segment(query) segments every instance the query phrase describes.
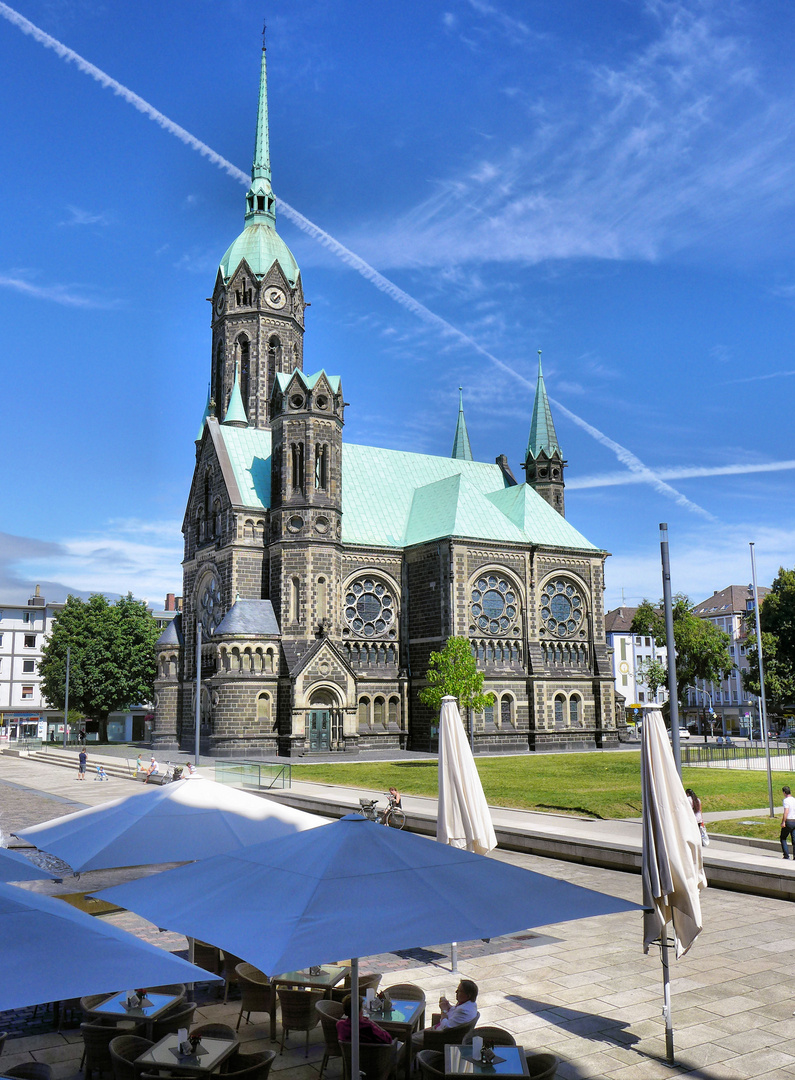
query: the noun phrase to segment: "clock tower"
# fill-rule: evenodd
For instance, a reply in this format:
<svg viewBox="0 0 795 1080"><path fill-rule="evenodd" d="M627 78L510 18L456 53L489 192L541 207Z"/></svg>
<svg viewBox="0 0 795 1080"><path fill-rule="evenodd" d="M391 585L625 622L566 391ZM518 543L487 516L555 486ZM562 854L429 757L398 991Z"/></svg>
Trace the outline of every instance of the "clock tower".
<svg viewBox="0 0 795 1080"><path fill-rule="evenodd" d="M245 228L221 259L213 293L211 394L215 415L221 420L226 414L236 376L247 422L254 428L268 428L271 422L270 401L276 374L303 368L304 303L300 272L293 256L275 228L275 198L271 185L267 93L266 52L263 46L256 137L250 187L246 195Z"/></svg>

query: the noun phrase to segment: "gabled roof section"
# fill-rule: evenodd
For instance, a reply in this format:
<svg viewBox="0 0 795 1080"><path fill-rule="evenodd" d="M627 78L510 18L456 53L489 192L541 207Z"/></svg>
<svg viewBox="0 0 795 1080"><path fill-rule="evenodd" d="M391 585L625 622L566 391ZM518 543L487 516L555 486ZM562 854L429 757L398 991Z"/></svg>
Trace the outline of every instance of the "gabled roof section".
<svg viewBox="0 0 795 1080"><path fill-rule="evenodd" d="M464 414L463 403L463 388L459 386L459 410L451 457L455 459L466 460L473 460L473 458Z"/></svg>
<svg viewBox="0 0 795 1080"><path fill-rule="evenodd" d="M537 544L551 544L556 546L590 548L594 546L528 485L524 484L508 487L503 490L488 494L486 498L504 514L522 533L524 537Z"/></svg>
<svg viewBox="0 0 795 1080"><path fill-rule="evenodd" d="M319 379L324 376L332 393L338 393L340 389L340 377L329 375L323 369L313 374L307 374L296 367L292 372L277 372L275 376L275 385L282 394L286 393L291 382L296 377L307 391L313 390Z"/></svg>
<svg viewBox="0 0 795 1080"><path fill-rule="evenodd" d="M229 635L251 635L280 636L280 629L270 600L242 600L238 599L223 618L214 631L214 636Z"/></svg>
<svg viewBox="0 0 795 1080"><path fill-rule="evenodd" d="M320 637L308 645L302 642L283 642L282 645L290 676L295 679L321 652L326 652L333 663L337 664L342 671L354 681L356 677L350 665L341 652L328 637Z"/></svg>
<svg viewBox="0 0 795 1080"><path fill-rule="evenodd" d="M543 452L548 457L555 455L562 456L557 438L545 387L541 365L541 352L539 349L538 375L529 438L525 457L535 459Z"/></svg>
<svg viewBox="0 0 795 1080"><path fill-rule="evenodd" d="M624 606L607 612L605 616L605 632L627 634L631 632L631 625L638 607L626 607Z"/></svg>

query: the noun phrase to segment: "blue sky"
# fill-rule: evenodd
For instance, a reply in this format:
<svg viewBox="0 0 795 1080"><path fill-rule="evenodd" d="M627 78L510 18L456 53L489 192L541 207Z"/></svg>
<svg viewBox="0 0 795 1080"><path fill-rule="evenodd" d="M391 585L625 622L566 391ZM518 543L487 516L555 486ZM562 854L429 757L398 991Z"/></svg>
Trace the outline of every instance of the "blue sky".
<svg viewBox="0 0 795 1080"><path fill-rule="evenodd" d="M418 0L267 4L271 153L275 194L398 287L398 301L280 212L278 229L298 259L308 300L305 367L343 376L347 440L449 455L461 384L474 456L486 461L504 452L520 478L539 347L567 469L567 518L607 551L607 606L660 597L659 521L669 522L673 587L700 601L717 588L750 581L748 541L755 541L760 584L795 561L794 473L795 169L795 21L791 4L698 0ZM251 168L262 12L241 0L122 4L116 0L20 0L0 7L0 83L4 166L0 173L0 345L5 389L0 587L3 597L24 596L37 580L53 598L68 591L132 592L155 603L181 588L181 525L210 367L209 297L219 259L242 227L244 186L130 101L133 94L245 173ZM120 84L121 94L63 54L59 42ZM50 36L49 45L22 28L15 12Z"/></svg>

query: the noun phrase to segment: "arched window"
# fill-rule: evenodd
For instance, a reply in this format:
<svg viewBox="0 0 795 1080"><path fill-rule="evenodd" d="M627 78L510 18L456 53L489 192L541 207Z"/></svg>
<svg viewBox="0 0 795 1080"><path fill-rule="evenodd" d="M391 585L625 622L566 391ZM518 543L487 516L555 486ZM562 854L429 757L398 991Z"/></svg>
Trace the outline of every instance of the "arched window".
<svg viewBox="0 0 795 1080"><path fill-rule="evenodd" d="M316 447L315 468L315 486L318 491L325 491L328 487L328 445L319 443Z"/></svg>
<svg viewBox="0 0 795 1080"><path fill-rule="evenodd" d="M580 723L580 712L581 700L577 695L573 695L570 699L569 706L570 722L573 725Z"/></svg>
<svg viewBox="0 0 795 1080"><path fill-rule="evenodd" d="M376 697L374 701L374 723L377 725L383 725L385 717L385 701L383 697Z"/></svg>
<svg viewBox="0 0 795 1080"><path fill-rule="evenodd" d="M300 583L298 577L292 577L290 584L290 621L297 622L300 618Z"/></svg>
<svg viewBox="0 0 795 1080"><path fill-rule="evenodd" d="M317 578L317 612L318 620L322 621L326 619L327 597L327 583L324 577Z"/></svg>
<svg viewBox="0 0 795 1080"><path fill-rule="evenodd" d="M293 490L303 492L304 488L304 444L301 442L291 444L291 467L292 465L291 485Z"/></svg>
<svg viewBox="0 0 795 1080"><path fill-rule="evenodd" d="M565 727L565 708L566 700L564 694L559 694L555 697L554 704L555 724L559 727Z"/></svg>
<svg viewBox="0 0 795 1080"><path fill-rule="evenodd" d="M272 715L271 710L271 698L269 694L263 692L258 695L257 700L257 722L260 727L270 727Z"/></svg>
<svg viewBox="0 0 795 1080"><path fill-rule="evenodd" d="M244 335L241 335L238 340L240 351L240 391L247 416L249 409L250 377L250 346L248 338Z"/></svg>
<svg viewBox="0 0 795 1080"><path fill-rule="evenodd" d="M265 652L264 663L265 672L272 673L274 669L274 655L273 650L269 649Z"/></svg>
<svg viewBox="0 0 795 1080"><path fill-rule="evenodd" d="M484 723L487 725L493 725L494 721L494 704L492 699L492 703L486 706L483 713L484 719Z"/></svg>
<svg viewBox="0 0 795 1080"><path fill-rule="evenodd" d="M398 697L392 697L389 699L388 710L388 716L389 724L399 725L400 709L400 702Z"/></svg>
<svg viewBox="0 0 795 1080"><path fill-rule="evenodd" d="M215 378L214 403L215 401L215 415L221 419L225 411L225 402L223 398L224 392L224 361L225 357L224 342L219 340L216 351Z"/></svg>
<svg viewBox="0 0 795 1080"><path fill-rule="evenodd" d="M513 698L509 695L504 695L501 700L500 707L500 712L501 724L504 726L508 726L512 724L513 718Z"/></svg>
<svg viewBox="0 0 795 1080"><path fill-rule="evenodd" d="M360 726L365 726L369 724L370 700L366 696L359 699L358 710L358 722Z"/></svg>

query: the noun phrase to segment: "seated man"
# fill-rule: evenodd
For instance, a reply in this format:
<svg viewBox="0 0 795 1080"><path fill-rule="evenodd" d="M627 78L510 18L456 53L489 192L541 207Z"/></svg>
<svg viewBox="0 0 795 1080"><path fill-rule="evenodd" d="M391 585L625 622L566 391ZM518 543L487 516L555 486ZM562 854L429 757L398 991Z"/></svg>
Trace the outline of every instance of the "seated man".
<svg viewBox="0 0 795 1080"><path fill-rule="evenodd" d="M153 754L150 763L146 771L146 776L143 783L148 783L151 777L159 774L159 765Z"/></svg>
<svg viewBox="0 0 795 1080"><path fill-rule="evenodd" d="M373 1022L362 1010L364 999L360 997L359 1034L360 1043L393 1043L393 1036ZM349 993L343 1000L343 1017L336 1023L338 1040L347 1042L351 1041L351 1025L352 997Z"/></svg>
<svg viewBox="0 0 795 1080"><path fill-rule="evenodd" d="M446 997L442 996L439 1001L441 1016L440 1021L435 1025L433 1030L442 1030L455 1027L475 1021L478 1015L477 1004L478 988L475 982L468 979L462 979L455 992L456 1004L452 1006ZM413 1034L411 1042L413 1054L424 1048L424 1031Z"/></svg>

